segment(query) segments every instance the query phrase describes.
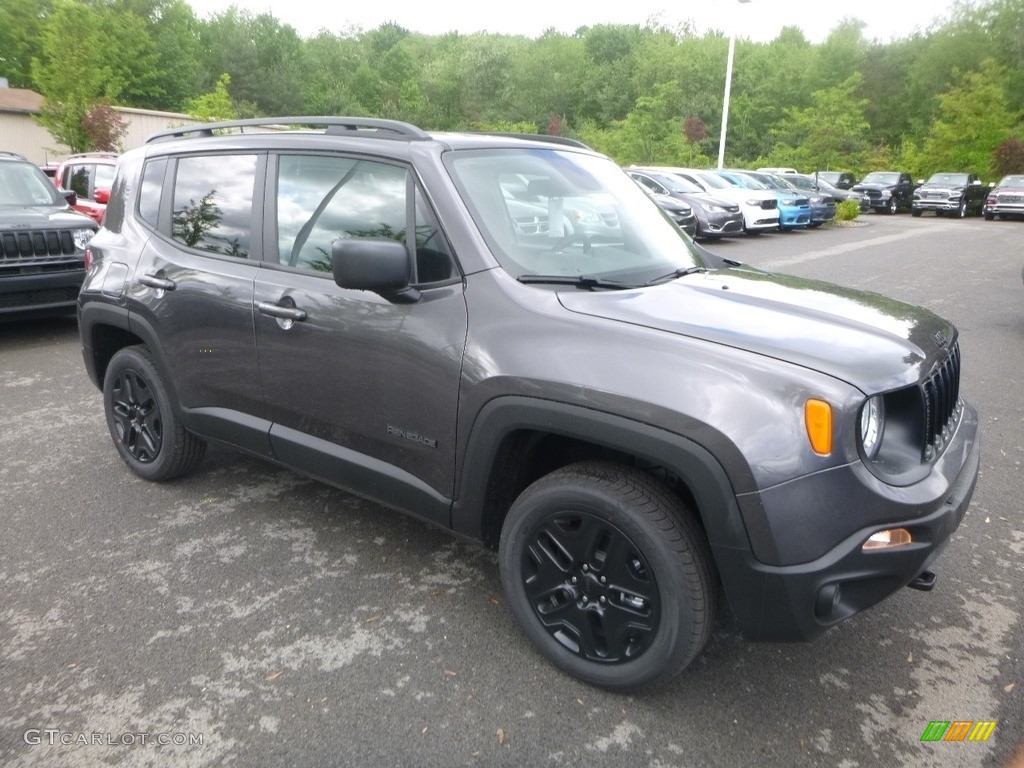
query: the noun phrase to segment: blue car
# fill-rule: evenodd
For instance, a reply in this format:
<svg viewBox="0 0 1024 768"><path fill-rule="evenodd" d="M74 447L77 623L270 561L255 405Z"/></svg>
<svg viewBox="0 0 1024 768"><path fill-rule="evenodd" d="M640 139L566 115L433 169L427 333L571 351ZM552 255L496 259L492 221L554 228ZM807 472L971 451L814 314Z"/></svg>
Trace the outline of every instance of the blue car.
<svg viewBox="0 0 1024 768"><path fill-rule="evenodd" d="M796 192L774 189L753 176L747 171L729 170L717 170L716 173L733 186L744 189L767 191L775 195L778 200L779 222L778 228L782 230L801 229L812 226L813 216L812 208L808 198Z"/></svg>
<svg viewBox="0 0 1024 768"><path fill-rule="evenodd" d="M750 171L746 173L774 190L806 197L810 204L812 213L810 227L815 228L834 219L836 212L836 201L834 197L822 189L815 189L812 178L810 189L792 181L792 177L788 178L782 175L768 172L760 172ZM853 196L857 193L842 193Z"/></svg>

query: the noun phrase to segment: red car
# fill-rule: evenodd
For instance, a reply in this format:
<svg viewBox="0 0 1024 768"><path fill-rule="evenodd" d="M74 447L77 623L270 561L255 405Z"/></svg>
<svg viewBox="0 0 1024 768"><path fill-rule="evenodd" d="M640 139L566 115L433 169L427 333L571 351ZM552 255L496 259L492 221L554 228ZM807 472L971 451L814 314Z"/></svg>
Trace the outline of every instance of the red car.
<svg viewBox="0 0 1024 768"><path fill-rule="evenodd" d="M92 152L70 156L61 162L54 176L54 182L59 190L75 192L77 199L71 206L76 210L88 215L98 223L102 225L114 177L114 172L118 156L116 153Z"/></svg>

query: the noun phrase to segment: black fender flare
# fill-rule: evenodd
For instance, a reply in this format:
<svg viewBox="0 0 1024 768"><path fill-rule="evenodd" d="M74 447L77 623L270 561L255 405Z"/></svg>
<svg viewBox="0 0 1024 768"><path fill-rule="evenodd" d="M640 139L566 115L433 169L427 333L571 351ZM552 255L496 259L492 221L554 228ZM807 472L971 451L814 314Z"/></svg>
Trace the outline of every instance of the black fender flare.
<svg viewBox="0 0 1024 768"><path fill-rule="evenodd" d="M579 440L625 453L664 468L681 479L693 495L699 516L713 549L721 547L751 552L750 542L733 486L721 464L709 451L690 439L652 425L581 406L522 396L507 396L489 401L477 414L467 440L452 513L452 529L460 534L481 541L489 480L504 437L521 430L535 431Z"/></svg>

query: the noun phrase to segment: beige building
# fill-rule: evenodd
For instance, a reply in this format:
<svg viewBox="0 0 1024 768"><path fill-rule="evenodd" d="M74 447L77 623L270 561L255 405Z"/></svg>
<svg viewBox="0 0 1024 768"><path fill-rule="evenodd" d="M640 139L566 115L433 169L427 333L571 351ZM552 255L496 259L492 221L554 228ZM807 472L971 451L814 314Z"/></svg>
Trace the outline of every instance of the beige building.
<svg viewBox="0 0 1024 768"><path fill-rule="evenodd" d="M35 120L43 102L43 96L30 90L9 87L5 79L0 78L0 150L17 152L37 164L56 163L70 152L68 148L61 145ZM199 122L184 114L127 108L115 107L125 120L129 129L122 140L122 151L142 145L148 136L158 131Z"/></svg>

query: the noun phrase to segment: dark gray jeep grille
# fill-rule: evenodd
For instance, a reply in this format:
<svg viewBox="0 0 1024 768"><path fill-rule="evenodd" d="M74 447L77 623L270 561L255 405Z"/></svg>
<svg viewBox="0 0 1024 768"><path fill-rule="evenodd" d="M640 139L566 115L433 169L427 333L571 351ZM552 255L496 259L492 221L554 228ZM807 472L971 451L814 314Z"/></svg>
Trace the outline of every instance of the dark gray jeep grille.
<svg viewBox="0 0 1024 768"><path fill-rule="evenodd" d="M955 427L956 419L960 411L959 384L960 380L961 358L958 344L954 344L947 358L938 365L921 385L925 416L924 457L929 460L940 453L949 437L950 430Z"/></svg>
<svg viewBox="0 0 1024 768"><path fill-rule="evenodd" d="M25 232L4 232L0 237L0 260L35 259L49 257L61 257L75 254L75 243L70 230L40 230Z"/></svg>

